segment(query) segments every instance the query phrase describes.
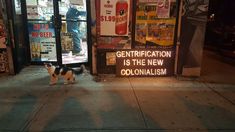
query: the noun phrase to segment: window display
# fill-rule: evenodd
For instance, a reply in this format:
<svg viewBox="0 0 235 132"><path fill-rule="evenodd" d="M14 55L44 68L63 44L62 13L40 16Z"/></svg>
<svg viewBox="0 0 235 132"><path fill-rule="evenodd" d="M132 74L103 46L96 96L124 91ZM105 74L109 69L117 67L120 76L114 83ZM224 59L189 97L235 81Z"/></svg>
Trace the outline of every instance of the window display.
<svg viewBox="0 0 235 132"><path fill-rule="evenodd" d="M166 48L173 47L174 45L174 37L176 20L176 16L173 15L178 11L174 9L176 4L176 0L161 0L149 2L147 2L143 0L138 2L137 1L136 14L135 37L135 41L134 46L136 48Z"/></svg>
<svg viewBox="0 0 235 132"><path fill-rule="evenodd" d="M44 0L40 0L37 2L27 1L27 11L28 25L29 39L31 55L31 61L35 62L48 61L55 61L57 60L56 53L56 48L55 35L54 26L52 23L51 18L53 14L53 6L52 2Z"/></svg>
<svg viewBox="0 0 235 132"><path fill-rule="evenodd" d="M57 61L57 54L61 54L62 64L82 63L88 61L88 57L87 32L87 21L86 0L63 0L59 1L45 0L40 0L35 3L31 1L27 3L27 9L28 25L29 37L31 53L31 61L36 61L40 62L45 61ZM61 46L61 53L57 53L57 48L60 48L55 44L60 42ZM58 10L54 9L54 2L58 2ZM56 12L54 15L54 11L58 11L59 15L60 16L56 16ZM60 41L56 40L56 37L60 37ZM54 32L58 30L58 33Z"/></svg>
<svg viewBox="0 0 235 132"><path fill-rule="evenodd" d="M41 22L29 21L28 25L29 37L31 53L31 60L34 61L56 61L56 53L55 40L54 35L55 37L54 30L54 29L52 25L47 23L48 22Z"/></svg>

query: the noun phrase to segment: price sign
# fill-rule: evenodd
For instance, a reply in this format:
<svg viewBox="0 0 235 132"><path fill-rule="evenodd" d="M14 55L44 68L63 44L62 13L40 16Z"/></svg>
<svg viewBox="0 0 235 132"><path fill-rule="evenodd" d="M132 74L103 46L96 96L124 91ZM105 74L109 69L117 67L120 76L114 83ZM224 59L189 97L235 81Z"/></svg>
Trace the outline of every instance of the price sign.
<svg viewBox="0 0 235 132"><path fill-rule="evenodd" d="M100 34L106 36L127 36L128 34L128 29L130 6L130 0L100 0Z"/></svg>
<svg viewBox="0 0 235 132"><path fill-rule="evenodd" d="M100 19L101 22L115 22L116 18L115 16L101 16Z"/></svg>

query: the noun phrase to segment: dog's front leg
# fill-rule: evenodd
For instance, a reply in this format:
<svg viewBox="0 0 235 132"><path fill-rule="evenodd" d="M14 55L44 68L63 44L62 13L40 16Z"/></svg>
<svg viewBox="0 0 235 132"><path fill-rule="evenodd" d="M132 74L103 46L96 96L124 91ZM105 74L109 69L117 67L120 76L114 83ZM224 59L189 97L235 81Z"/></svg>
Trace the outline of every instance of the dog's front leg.
<svg viewBox="0 0 235 132"><path fill-rule="evenodd" d="M58 77L53 74L52 74L50 78L50 85L53 85L57 83Z"/></svg>

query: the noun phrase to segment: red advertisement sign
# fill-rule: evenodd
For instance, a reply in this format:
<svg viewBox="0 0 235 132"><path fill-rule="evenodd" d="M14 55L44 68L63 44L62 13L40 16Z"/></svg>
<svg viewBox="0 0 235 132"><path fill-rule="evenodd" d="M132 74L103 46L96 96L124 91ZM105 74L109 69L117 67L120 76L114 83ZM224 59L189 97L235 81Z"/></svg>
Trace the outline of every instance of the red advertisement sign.
<svg viewBox="0 0 235 132"><path fill-rule="evenodd" d="M100 10L99 14L100 18L100 35L107 36L127 36L128 34L128 24L129 20L130 4L130 0L103 0L99 2L100 6Z"/></svg>

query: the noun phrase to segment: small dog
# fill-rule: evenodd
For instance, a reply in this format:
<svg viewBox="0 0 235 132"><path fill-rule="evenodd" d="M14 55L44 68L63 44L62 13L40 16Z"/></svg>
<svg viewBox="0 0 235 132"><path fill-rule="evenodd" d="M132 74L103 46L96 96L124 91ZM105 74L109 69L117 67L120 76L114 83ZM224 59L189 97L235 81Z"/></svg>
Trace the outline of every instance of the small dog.
<svg viewBox="0 0 235 132"><path fill-rule="evenodd" d="M77 75L82 74L85 70L85 66L83 65L82 64L78 71L71 68L64 66L55 66L50 63L44 63L44 65L48 72L50 76L50 85L53 85L57 83L59 76L63 77L64 79L64 84L73 83L75 82L75 75Z"/></svg>

